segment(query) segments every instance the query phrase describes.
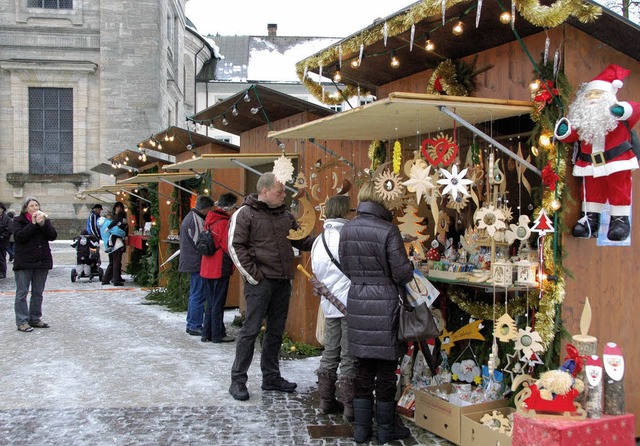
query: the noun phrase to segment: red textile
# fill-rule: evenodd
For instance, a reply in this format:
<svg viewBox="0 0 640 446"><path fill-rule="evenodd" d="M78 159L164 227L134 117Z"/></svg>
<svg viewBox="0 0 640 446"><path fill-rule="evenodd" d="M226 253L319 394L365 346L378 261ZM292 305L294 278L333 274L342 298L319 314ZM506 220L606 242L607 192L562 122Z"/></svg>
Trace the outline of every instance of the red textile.
<svg viewBox="0 0 640 446"><path fill-rule="evenodd" d="M633 414L626 414L618 416L603 415L601 419L569 420L527 417L520 413L516 413L514 417L514 425L512 435L512 446L603 446L607 445L626 446L635 446L635 418Z"/></svg>
<svg viewBox="0 0 640 446"><path fill-rule="evenodd" d="M131 235L129 236L128 237L128 245L140 250L143 249L143 236L135 235Z"/></svg>

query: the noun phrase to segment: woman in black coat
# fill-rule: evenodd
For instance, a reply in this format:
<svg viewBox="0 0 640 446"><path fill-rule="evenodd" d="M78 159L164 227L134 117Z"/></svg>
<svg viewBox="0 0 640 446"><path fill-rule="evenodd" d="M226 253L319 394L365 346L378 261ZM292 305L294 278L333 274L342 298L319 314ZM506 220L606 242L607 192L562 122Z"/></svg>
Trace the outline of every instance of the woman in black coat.
<svg viewBox="0 0 640 446"><path fill-rule="evenodd" d="M14 270L16 285L15 312L18 330L22 332L31 332L34 328L47 328L50 326L41 320L43 293L49 270L53 268L53 261L49 243L57 238L57 232L46 214L40 210L40 203L33 197L29 196L24 199L20 215L16 216L11 223L11 227L15 241ZM31 287L31 297L29 305L27 301L27 295Z"/></svg>
<svg viewBox="0 0 640 446"><path fill-rule="evenodd" d="M375 190L374 182L368 182L359 190L357 217L343 225L339 247L339 256L342 269L351 281L348 297L348 312L347 317L349 352L357 358L357 375L355 381L353 406L354 410L354 441L367 442L371 434L374 393L376 402L377 438L381 443L409 437L411 432L397 419L395 410L396 376L395 372L405 345L398 341L398 322L399 316L398 293L413 277L413 269L408 259L399 229L392 221L392 214L381 197Z"/></svg>
<svg viewBox="0 0 640 446"><path fill-rule="evenodd" d="M112 281L114 286L124 286L124 280L121 275L122 265L122 259L125 249L125 239L128 232L128 221L123 202L115 202L113 209L113 220L108 226L108 230L110 234L108 250L109 264L103 276L102 285L109 285ZM119 227L119 230L114 229Z"/></svg>

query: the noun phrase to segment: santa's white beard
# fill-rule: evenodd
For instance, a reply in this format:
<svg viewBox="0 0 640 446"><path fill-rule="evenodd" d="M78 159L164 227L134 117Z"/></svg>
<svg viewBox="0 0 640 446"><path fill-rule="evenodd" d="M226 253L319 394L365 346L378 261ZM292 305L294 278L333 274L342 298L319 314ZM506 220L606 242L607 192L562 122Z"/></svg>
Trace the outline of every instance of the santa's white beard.
<svg viewBox="0 0 640 446"><path fill-rule="evenodd" d="M584 92L579 92L575 100L569 107L569 112L567 116L572 126L577 132L581 140L591 145L596 141L603 141L606 134L617 127L618 122L615 116L611 114L610 107L617 102L615 95L608 93L604 93L599 99L591 100L586 98Z"/></svg>

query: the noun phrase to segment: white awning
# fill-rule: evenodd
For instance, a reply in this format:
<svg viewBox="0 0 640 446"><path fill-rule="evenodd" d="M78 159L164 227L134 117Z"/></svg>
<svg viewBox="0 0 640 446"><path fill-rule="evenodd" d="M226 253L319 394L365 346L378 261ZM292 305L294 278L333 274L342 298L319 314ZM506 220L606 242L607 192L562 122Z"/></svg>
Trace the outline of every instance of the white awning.
<svg viewBox="0 0 640 446"><path fill-rule="evenodd" d="M221 169L253 167L270 163L272 163L282 155L282 153L243 153L241 154L204 154L196 158L187 160L173 164L163 166L163 169L168 170L192 169L198 171L209 169ZM287 158L297 158L299 154L292 154L286 153Z"/></svg>

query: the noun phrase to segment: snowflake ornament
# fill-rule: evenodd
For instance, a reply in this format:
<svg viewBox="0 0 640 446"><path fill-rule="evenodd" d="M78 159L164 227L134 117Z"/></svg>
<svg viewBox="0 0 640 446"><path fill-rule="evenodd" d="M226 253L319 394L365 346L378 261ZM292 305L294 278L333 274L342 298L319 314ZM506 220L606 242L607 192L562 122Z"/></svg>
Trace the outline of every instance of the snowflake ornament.
<svg viewBox="0 0 640 446"><path fill-rule="evenodd" d="M439 169L444 178L437 181L438 184L445 185L442 195L449 193L454 201L458 198L458 194L465 196L470 195L467 189L467 185L472 184L474 181L464 178L467 171L466 168L459 172L457 165L453 164L451 173L446 169Z"/></svg>
<svg viewBox="0 0 640 446"><path fill-rule="evenodd" d="M532 328L527 326L525 329L519 329L518 334L515 340L515 349L521 351L524 357L529 358L533 355L544 350L541 337L537 332L532 330Z"/></svg>
<svg viewBox="0 0 640 446"><path fill-rule="evenodd" d="M274 161L273 173L278 181L283 184L285 184L292 181L294 171L294 167L290 159L286 157L282 153L281 157Z"/></svg>
<svg viewBox="0 0 640 446"><path fill-rule="evenodd" d="M411 168L409 180L403 182L402 184L411 192L415 193L416 195L417 204L419 204L423 195L428 196L428 191L437 187L432 183L431 172L431 166L423 167L418 163L414 163Z"/></svg>
<svg viewBox="0 0 640 446"><path fill-rule="evenodd" d="M451 370L453 374L457 375L457 379L460 381L464 381L469 383L474 382L474 378L481 375L480 369L473 359L467 359L460 362L453 363Z"/></svg>
<svg viewBox="0 0 640 446"><path fill-rule="evenodd" d="M386 170L379 175L375 181L375 189L382 197L386 201L390 202L395 200L401 198L404 193L404 188L400 176L388 170Z"/></svg>
<svg viewBox="0 0 640 446"><path fill-rule="evenodd" d="M529 228L530 218L526 215L521 215L519 219L517 224L510 224L509 227L510 229L505 232L505 236L506 240L511 245L516 239L522 241L526 240L530 237L531 233L531 229Z"/></svg>
<svg viewBox="0 0 640 446"><path fill-rule="evenodd" d="M480 208L476 213L475 218L479 229L486 229L486 230L490 237L494 237L495 232L506 228L505 219L503 211L494 207L493 205Z"/></svg>

